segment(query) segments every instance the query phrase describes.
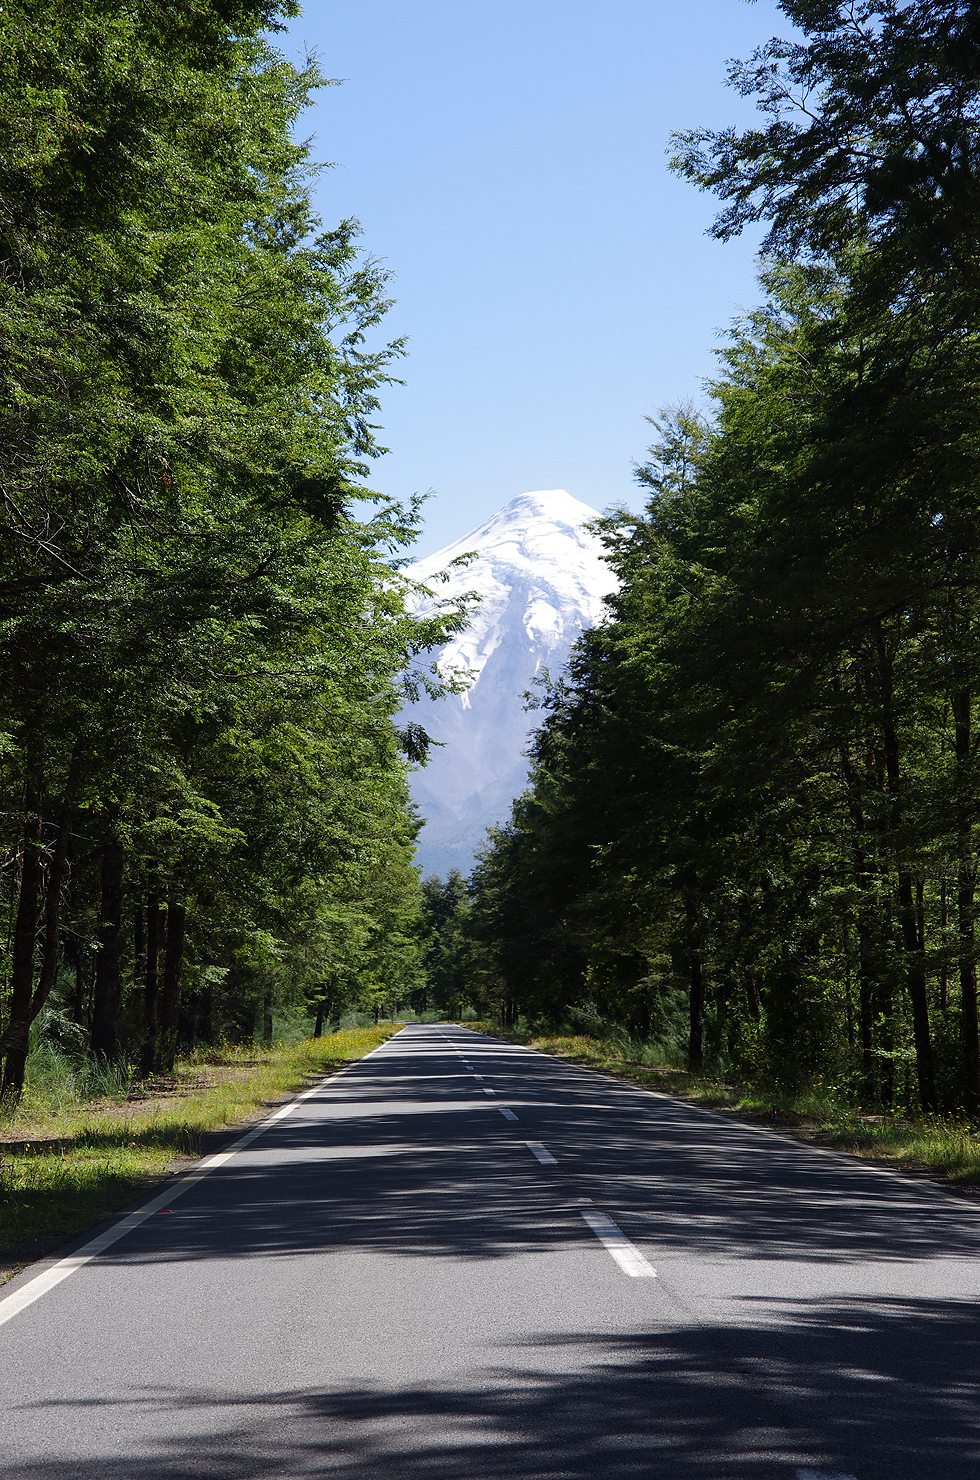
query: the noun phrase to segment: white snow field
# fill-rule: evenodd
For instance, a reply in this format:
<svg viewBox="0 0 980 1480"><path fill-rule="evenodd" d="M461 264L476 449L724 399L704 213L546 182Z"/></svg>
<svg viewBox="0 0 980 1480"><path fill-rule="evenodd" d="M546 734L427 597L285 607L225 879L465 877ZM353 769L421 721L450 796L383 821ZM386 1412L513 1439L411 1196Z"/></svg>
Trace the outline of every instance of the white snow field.
<svg viewBox="0 0 980 1480"><path fill-rule="evenodd" d="M471 626L448 644L439 655L440 669L468 668L475 678L466 694L434 702L423 700L405 709L402 717L421 724L444 748L433 748L428 765L413 777L412 792L427 823L421 835L418 856L424 871L445 874L454 866L467 873L487 827L508 817L511 801L525 788L528 766L525 754L529 732L541 720L540 712L525 712L523 696L545 669L557 678L579 633L603 619L605 597L616 588L615 576L603 559L601 541L583 527L598 512L561 489L520 494L484 524L446 548L414 564L407 574L427 584L457 556L476 551L475 560L431 588L437 600L474 590L482 597Z"/></svg>

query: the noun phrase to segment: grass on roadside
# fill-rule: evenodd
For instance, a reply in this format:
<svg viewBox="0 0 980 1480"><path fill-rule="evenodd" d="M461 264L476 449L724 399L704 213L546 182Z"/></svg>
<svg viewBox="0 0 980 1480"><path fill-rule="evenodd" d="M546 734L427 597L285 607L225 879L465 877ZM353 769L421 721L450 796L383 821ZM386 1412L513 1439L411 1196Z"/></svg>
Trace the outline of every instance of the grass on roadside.
<svg viewBox="0 0 980 1480"><path fill-rule="evenodd" d="M203 1135L247 1119L321 1075L363 1056L398 1030L398 1023L339 1032L281 1048L229 1048L179 1063L173 1078L141 1088L120 1081L116 1093L85 1100L85 1081L70 1085L42 1078L27 1088L19 1104L6 1106L0 1126L0 1281L26 1262L107 1217L179 1166L181 1160L200 1155Z"/></svg>
<svg viewBox="0 0 980 1480"><path fill-rule="evenodd" d="M611 1075L652 1090L683 1099L814 1142L910 1171L926 1171L963 1185L980 1185L980 1128L961 1119L940 1116L872 1115L847 1105L817 1085L801 1095L777 1095L751 1087L695 1075L666 1063L656 1064L657 1051L646 1050L641 1063L636 1044L620 1045L585 1035L534 1036L483 1022L462 1025Z"/></svg>

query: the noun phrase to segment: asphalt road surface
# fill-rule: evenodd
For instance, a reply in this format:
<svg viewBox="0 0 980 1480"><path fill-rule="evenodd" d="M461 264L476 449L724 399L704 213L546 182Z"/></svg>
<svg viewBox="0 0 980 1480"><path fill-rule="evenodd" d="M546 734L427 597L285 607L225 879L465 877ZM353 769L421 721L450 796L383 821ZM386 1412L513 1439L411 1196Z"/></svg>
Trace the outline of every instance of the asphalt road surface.
<svg viewBox="0 0 980 1480"><path fill-rule="evenodd" d="M146 1200L123 1225L109 1224L99 1252L62 1265L65 1251L11 1281L0 1297L0 1472L5 1480L266 1480L560 1480L817 1480L949 1480L980 1476L978 1384L980 1211L938 1190L455 1027L410 1026L368 1057L316 1088L244 1144Z"/></svg>

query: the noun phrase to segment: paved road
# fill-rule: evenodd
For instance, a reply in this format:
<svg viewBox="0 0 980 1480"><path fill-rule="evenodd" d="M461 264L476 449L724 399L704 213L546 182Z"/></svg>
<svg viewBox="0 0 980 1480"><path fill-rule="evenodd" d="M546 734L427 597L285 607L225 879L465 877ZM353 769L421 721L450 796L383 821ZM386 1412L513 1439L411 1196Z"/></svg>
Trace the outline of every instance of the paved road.
<svg viewBox="0 0 980 1480"><path fill-rule="evenodd" d="M931 1189L455 1027L413 1027L315 1091L258 1137L184 1188L174 1183L161 1208L21 1310L41 1265L5 1287L0 1306L0 1472L5 1480L266 1480L601 1480L816 1480L817 1475L873 1480L980 1478L978 1385L980 1211Z"/></svg>

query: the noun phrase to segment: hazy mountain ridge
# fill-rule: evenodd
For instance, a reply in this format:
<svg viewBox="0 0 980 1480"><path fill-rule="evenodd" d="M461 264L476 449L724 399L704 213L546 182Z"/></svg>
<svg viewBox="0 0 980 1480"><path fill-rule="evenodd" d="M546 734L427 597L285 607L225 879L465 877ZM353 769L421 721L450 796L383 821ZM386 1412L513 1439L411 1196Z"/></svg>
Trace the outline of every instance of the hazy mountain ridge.
<svg viewBox="0 0 980 1480"><path fill-rule="evenodd" d="M523 708L523 695L544 668L556 677L581 631L602 619L605 597L617 586L598 539L582 527L598 513L560 489L522 494L470 534L410 567L409 575L426 584L456 556L475 550L475 560L432 587L436 601L474 590L482 598L470 627L447 644L439 656L440 669L465 668L476 676L467 693L436 703L421 701L402 713L422 725L444 748L434 749L428 766L413 777L412 793L428 823L420 838L419 859L425 869L444 873L454 865L467 872L487 826L507 817L512 800L525 787L528 764L523 752L538 717Z"/></svg>

